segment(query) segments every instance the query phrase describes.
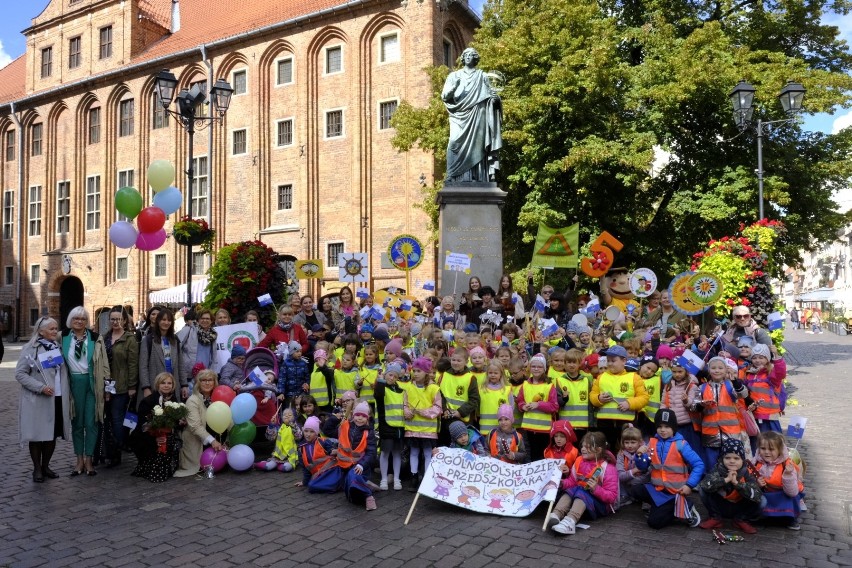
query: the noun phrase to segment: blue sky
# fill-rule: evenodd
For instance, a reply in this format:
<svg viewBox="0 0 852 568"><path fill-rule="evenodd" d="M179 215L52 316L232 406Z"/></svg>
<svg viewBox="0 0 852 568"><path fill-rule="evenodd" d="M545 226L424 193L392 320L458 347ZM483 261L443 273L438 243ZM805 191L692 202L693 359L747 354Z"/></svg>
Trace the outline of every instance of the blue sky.
<svg viewBox="0 0 852 568"><path fill-rule="evenodd" d="M25 51L25 41L20 32L31 24L31 19L39 14L48 4L50 0L5 0L0 25L0 69ZM810 130L817 130L825 132L835 131L847 126L852 126L852 111L845 109L840 109L834 116L823 114L805 117L805 127ZM852 44L852 14L844 17L837 15L826 22L839 26L845 39ZM471 6L480 14L485 0L469 0Z"/></svg>

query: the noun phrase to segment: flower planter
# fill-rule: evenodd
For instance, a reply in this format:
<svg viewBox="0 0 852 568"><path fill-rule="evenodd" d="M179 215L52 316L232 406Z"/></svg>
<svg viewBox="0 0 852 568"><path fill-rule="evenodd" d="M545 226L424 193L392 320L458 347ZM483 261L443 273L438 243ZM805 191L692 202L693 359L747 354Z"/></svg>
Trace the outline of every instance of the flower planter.
<svg viewBox="0 0 852 568"><path fill-rule="evenodd" d="M209 237L209 232L205 232L203 233L197 233L193 235L186 236L175 234L173 235L176 242L181 245L186 246L197 246L205 242Z"/></svg>

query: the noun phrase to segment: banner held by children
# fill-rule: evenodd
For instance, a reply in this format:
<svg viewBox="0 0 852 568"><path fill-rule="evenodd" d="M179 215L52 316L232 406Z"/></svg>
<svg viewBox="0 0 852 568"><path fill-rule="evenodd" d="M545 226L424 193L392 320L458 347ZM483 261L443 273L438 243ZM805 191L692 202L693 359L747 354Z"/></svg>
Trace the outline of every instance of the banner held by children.
<svg viewBox="0 0 852 568"><path fill-rule="evenodd" d="M531 266L561 268L577 268L579 260L578 256L579 242L579 223L562 228L552 228L540 222L536 239Z"/></svg>
<svg viewBox="0 0 852 568"><path fill-rule="evenodd" d="M547 459L525 464L510 464L488 457L481 457L462 449L443 447L432 459L418 490L418 496L422 495L473 511L513 517L527 517L543 501L554 502L558 487L562 475L559 466L565 461Z"/></svg>

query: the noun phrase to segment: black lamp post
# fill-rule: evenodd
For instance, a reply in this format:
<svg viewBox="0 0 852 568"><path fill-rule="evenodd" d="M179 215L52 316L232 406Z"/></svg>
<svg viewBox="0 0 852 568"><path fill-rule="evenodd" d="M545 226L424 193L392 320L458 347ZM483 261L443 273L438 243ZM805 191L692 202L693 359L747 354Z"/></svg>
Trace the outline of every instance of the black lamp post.
<svg viewBox="0 0 852 568"><path fill-rule="evenodd" d="M796 115L801 111L803 98L806 90L800 83L788 82L779 94L779 99L788 118L771 121L764 121L759 118L754 126L757 134L757 154L758 160L757 175L758 179L759 219L764 219L762 141L764 134L768 135L773 124L783 124L796 120ZM752 126L753 102L755 91L754 87L742 79L729 94L733 107L735 123L742 132Z"/></svg>
<svg viewBox="0 0 852 568"><path fill-rule="evenodd" d="M220 78L209 91L209 98L197 85L188 90L184 89L177 95L175 111L170 108L178 82L175 76L168 70L163 70L156 77L156 87L159 100L165 111L175 118L188 134L187 201L187 216L192 218L192 209L194 174L194 168L193 145L195 132L211 126L214 122L222 120L228 109L233 91L229 83ZM187 246L186 276L187 296L186 303L188 307L192 304L191 288L192 280L192 245ZM212 116L196 116L196 108L208 98L211 99L216 115Z"/></svg>

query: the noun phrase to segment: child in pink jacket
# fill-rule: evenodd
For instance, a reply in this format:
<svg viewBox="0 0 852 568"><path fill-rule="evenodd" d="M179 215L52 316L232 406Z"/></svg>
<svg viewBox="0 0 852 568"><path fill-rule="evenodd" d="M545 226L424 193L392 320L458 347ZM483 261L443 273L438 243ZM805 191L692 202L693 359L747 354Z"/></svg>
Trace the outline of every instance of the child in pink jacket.
<svg viewBox="0 0 852 568"><path fill-rule="evenodd" d="M576 524L584 514L593 519L613 513L619 498L619 484L615 457L608 449L605 435L600 432L589 432L582 439L579 458L575 461L569 476L562 481L562 488L565 492L557 502L548 520L553 531L565 535L576 533Z"/></svg>

